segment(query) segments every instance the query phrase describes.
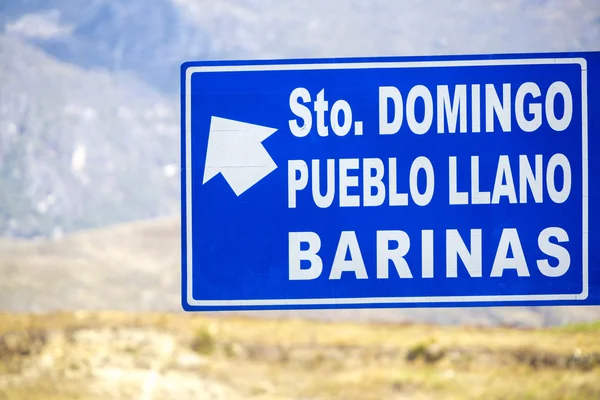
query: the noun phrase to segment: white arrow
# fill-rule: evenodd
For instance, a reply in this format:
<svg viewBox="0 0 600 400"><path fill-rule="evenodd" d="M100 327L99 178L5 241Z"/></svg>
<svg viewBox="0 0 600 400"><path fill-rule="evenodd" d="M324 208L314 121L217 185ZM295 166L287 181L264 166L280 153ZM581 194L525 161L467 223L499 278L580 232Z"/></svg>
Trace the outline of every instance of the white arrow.
<svg viewBox="0 0 600 400"><path fill-rule="evenodd" d="M203 185L220 172L238 197L277 168L276 164L263 146L261 142L278 130L276 129L213 116L211 120L203 181Z"/></svg>

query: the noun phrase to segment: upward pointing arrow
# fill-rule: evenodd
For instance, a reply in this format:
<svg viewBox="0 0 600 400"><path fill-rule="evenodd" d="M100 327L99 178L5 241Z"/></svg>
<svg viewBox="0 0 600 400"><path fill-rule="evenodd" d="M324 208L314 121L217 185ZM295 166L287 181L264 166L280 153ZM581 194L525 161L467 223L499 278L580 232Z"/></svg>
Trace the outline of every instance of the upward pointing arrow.
<svg viewBox="0 0 600 400"><path fill-rule="evenodd" d="M277 168L276 164L263 146L261 142L278 130L276 129L242 122L213 116L211 120L205 167L204 171L203 184L209 181L220 172L238 197Z"/></svg>

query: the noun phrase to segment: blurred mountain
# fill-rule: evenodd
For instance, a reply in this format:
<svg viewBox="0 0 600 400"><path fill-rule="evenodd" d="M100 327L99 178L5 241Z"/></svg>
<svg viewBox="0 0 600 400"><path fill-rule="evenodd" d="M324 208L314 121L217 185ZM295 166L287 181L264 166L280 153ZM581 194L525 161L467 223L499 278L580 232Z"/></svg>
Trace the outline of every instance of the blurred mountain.
<svg viewBox="0 0 600 400"><path fill-rule="evenodd" d="M179 211L178 116L176 97L179 66L185 59L203 57L207 38L198 25L187 20L181 9L167 0L94 0L83 2L72 0L24 0L0 3L0 235L24 237L57 235L74 230L159 215L175 215Z"/></svg>
<svg viewBox="0 0 600 400"><path fill-rule="evenodd" d="M164 91L176 92L178 88L178 69L183 60L194 58L205 57L209 39L198 25L187 19L181 10L168 0L92 0L83 2L78 0L26 0L15 2L9 2L0 7L0 24L4 19L4 29L6 33L23 38L60 60L85 68L100 68L113 72L127 71L135 74L147 83Z"/></svg>
<svg viewBox="0 0 600 400"><path fill-rule="evenodd" d="M54 234L94 226L164 214L176 214L178 210L178 115L173 103L151 88L130 76L83 70L50 57L38 48L13 37L0 35L0 234L26 237Z"/></svg>
<svg viewBox="0 0 600 400"><path fill-rule="evenodd" d="M179 309L179 294L180 283L179 270L179 222L175 219L156 219L73 233L60 239L43 239L29 240L0 238L0 301L0 311L33 311L38 312L69 309L115 309L135 311L148 310L172 311Z"/></svg>

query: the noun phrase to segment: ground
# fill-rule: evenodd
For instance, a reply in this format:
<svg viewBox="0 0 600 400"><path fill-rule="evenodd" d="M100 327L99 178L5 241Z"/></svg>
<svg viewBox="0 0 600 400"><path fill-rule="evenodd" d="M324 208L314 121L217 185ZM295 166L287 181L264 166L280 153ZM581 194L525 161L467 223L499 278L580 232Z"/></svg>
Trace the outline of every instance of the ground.
<svg viewBox="0 0 600 400"><path fill-rule="evenodd" d="M497 328L470 326L457 327L414 324L321 322L296 319L263 319L251 317L107 312L76 312L44 314L0 314L0 399L60 400L89 399L265 399L476 399L596 399L600 397L600 323L538 329Z"/></svg>

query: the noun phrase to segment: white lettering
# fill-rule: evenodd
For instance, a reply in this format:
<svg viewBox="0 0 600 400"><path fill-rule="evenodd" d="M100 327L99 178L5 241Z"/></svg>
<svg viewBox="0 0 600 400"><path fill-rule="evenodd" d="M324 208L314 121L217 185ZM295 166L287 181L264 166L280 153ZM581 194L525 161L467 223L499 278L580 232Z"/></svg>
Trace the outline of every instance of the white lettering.
<svg viewBox="0 0 600 400"><path fill-rule="evenodd" d="M554 203L563 203L569 198L571 187L571 171L570 164L566 156L559 153L552 156L548 163L546 179L547 181L547 188L549 196ZM555 184L556 181L555 176L557 166L561 168L563 172L563 184L562 189L558 191Z"/></svg>
<svg viewBox="0 0 600 400"><path fill-rule="evenodd" d="M446 276L449 278L456 278L458 275L458 256L461 259L470 277L482 277L482 231L479 229L470 229L470 243L471 251L467 248L458 231L452 229L446 231Z"/></svg>
<svg viewBox="0 0 600 400"><path fill-rule="evenodd" d="M526 82L520 86L516 94L515 103L515 111L517 123L522 130L526 132L532 132L538 129L542 123L542 109L540 103L533 103L529 105L529 113L533 114L533 118L529 120L524 116L524 100L527 94L531 94L534 99L540 97L541 93L538 85L532 82Z"/></svg>
<svg viewBox="0 0 600 400"><path fill-rule="evenodd" d="M396 158L390 158L389 161L389 206L404 206L408 205L408 193L397 193L397 162Z"/></svg>
<svg viewBox="0 0 600 400"><path fill-rule="evenodd" d="M354 231L343 231L341 234L336 251L331 271L329 277L330 280L337 280L341 278L343 272L354 272L356 279L368 279L368 277L360 249L358 243L356 235ZM346 260L346 255L348 252L350 256L350 260Z"/></svg>
<svg viewBox="0 0 600 400"><path fill-rule="evenodd" d="M468 192L458 192L457 185L458 187L457 178L457 157L451 156L449 159L449 203L452 205L459 205L468 204L469 201L468 196Z"/></svg>
<svg viewBox="0 0 600 400"><path fill-rule="evenodd" d="M520 203L527 203L527 195L528 193L527 188L529 187L536 203L543 203L543 180L541 175L543 170L542 157L541 153L540 154L535 155L535 173L533 172L527 156L525 155L520 155L519 160L519 181Z"/></svg>
<svg viewBox="0 0 600 400"><path fill-rule="evenodd" d="M385 202L386 190L383 182L384 172L384 164L380 159L376 158L363 160L363 206L380 206ZM372 194L373 188L376 189L376 193ZM371 171L376 171L374 176Z"/></svg>
<svg viewBox="0 0 600 400"><path fill-rule="evenodd" d="M321 241L318 235L313 232L289 232L289 280L312 280L317 278L321 275L323 264L321 259L317 254L321 246ZM301 261L309 261L311 267L304 269L301 268ZM301 250L301 243L308 243L308 249Z"/></svg>
<svg viewBox="0 0 600 400"><path fill-rule="evenodd" d="M314 110L317 115L317 131L319 135L323 137L328 136L328 128L325 122L325 112L329 109L328 105L328 101L325 100L325 89L322 89L318 94L316 100L314 104Z"/></svg>
<svg viewBox="0 0 600 400"><path fill-rule="evenodd" d="M288 160L288 208L296 208L296 192L305 188L306 188L308 181L308 167L306 163L302 160ZM298 176L298 172L300 173Z"/></svg>
<svg viewBox="0 0 600 400"><path fill-rule="evenodd" d="M501 103L494 85L492 84L486 84L485 103L486 101L486 132L494 132L494 114L496 115L503 131L506 132L511 132L511 94L510 96L511 85L507 83L503 85L503 100Z"/></svg>
<svg viewBox="0 0 600 400"><path fill-rule="evenodd" d="M311 129L312 125L312 115L309 108L299 103L298 99L302 99L305 102L310 102L311 98L310 94L306 88L295 88L290 95L289 103L291 111L298 117L302 118L302 125L298 124L297 120L289 120L289 126L292 134L297 137L303 137L307 136Z"/></svg>
<svg viewBox="0 0 600 400"><path fill-rule="evenodd" d="M517 230L513 228L503 229L494 260L490 277L502 277L505 269L516 269L518 277L529 277L530 275L525 258ZM508 259L508 254L509 248L512 249L513 257Z"/></svg>
<svg viewBox="0 0 600 400"><path fill-rule="evenodd" d="M391 261L395 268L400 278L411 278L413 277L407 262L404 258L410 249L410 238L404 231L377 231L377 279L388 279L389 275L389 262ZM390 249L390 242L394 241L397 245L396 249Z"/></svg>
<svg viewBox="0 0 600 400"><path fill-rule="evenodd" d="M344 100L337 100L333 105L331 112L331 122L332 128L334 132L337 136L344 136L348 134L352 126L352 112L349 104ZM344 124L342 125L339 124L339 114L341 110L343 116Z"/></svg>
<svg viewBox="0 0 600 400"><path fill-rule="evenodd" d="M422 230L422 278L434 278L434 239L433 230Z"/></svg>
<svg viewBox="0 0 600 400"><path fill-rule="evenodd" d="M558 260L558 264L555 266L551 266L548 259L538 260L537 263L538 268L543 275L550 277L559 277L565 274L568 270L570 266L571 260L568 250L558 244L552 243L549 238L555 238L560 243L564 243L569 241L569 237L566 231L558 227L551 227L543 230L538 237L538 246L543 253Z"/></svg>
<svg viewBox="0 0 600 400"><path fill-rule="evenodd" d="M471 114L472 124L471 122L472 128L472 132L477 133L481 132L481 122L480 120L481 116L480 105L481 101L480 88L480 84L475 84L471 86L471 108L472 116Z"/></svg>
<svg viewBox="0 0 600 400"><path fill-rule="evenodd" d="M569 125L571 121L573 112L573 105L571 92L568 86L563 82L557 81L550 86L546 95L546 117L551 128L556 131L564 131ZM556 116L554 107L555 103L555 98L558 93L563 97L564 105L564 110L562 118L558 119Z"/></svg>
<svg viewBox="0 0 600 400"><path fill-rule="evenodd" d="M467 110L466 106L467 100L467 89L466 85L456 85L455 88L452 104L450 102L450 97L448 85L439 85L437 88L437 115L438 133L444 133L445 129L445 115L447 115L449 133L455 133L460 112L460 132L465 133L467 129Z"/></svg>
<svg viewBox="0 0 600 400"><path fill-rule="evenodd" d="M490 204L490 192L480 191L479 182L479 156L471 156L471 180L472 204Z"/></svg>
<svg viewBox="0 0 600 400"><path fill-rule="evenodd" d="M335 191L335 159L328 159L326 162L326 175L327 185L325 195L321 195L320 188L320 162L317 158L312 161L312 193L315 204L320 208L325 208L330 207L333 202Z"/></svg>
<svg viewBox="0 0 600 400"><path fill-rule="evenodd" d="M339 183L340 207L356 207L360 206L360 195L352 195L348 194L348 188L353 187L358 187L358 176L347 175L349 170L354 170L359 168L359 159L339 159L339 166L340 172Z"/></svg>
<svg viewBox="0 0 600 400"><path fill-rule="evenodd" d="M401 126L403 119L403 102L401 94L397 88L392 86L379 87L379 133L382 135L394 134L398 132ZM394 106L394 118L390 123L388 120L388 100L392 99Z"/></svg>
<svg viewBox="0 0 600 400"><path fill-rule="evenodd" d="M517 199L509 158L507 155L501 155L499 158L496 176L493 191L492 200L492 204L499 204L501 196L507 196L511 204L517 203ZM506 181L506 183L502 182Z"/></svg>
<svg viewBox="0 0 600 400"><path fill-rule="evenodd" d="M417 85L412 88L407 96L406 113L407 122L412 132L419 135L425 134L430 129L433 119L433 102L431 94L428 88L422 85ZM420 123L416 120L415 111L415 104L417 98L421 98L424 103L424 114L423 119Z"/></svg>
<svg viewBox="0 0 600 400"><path fill-rule="evenodd" d="M409 179L410 183L410 192L414 202L420 206L425 206L431 201L434 191L434 172L432 164L428 158L421 156L414 160L411 166ZM421 169L425 171L426 177L426 188L424 193L420 193L418 187L418 174Z"/></svg>

